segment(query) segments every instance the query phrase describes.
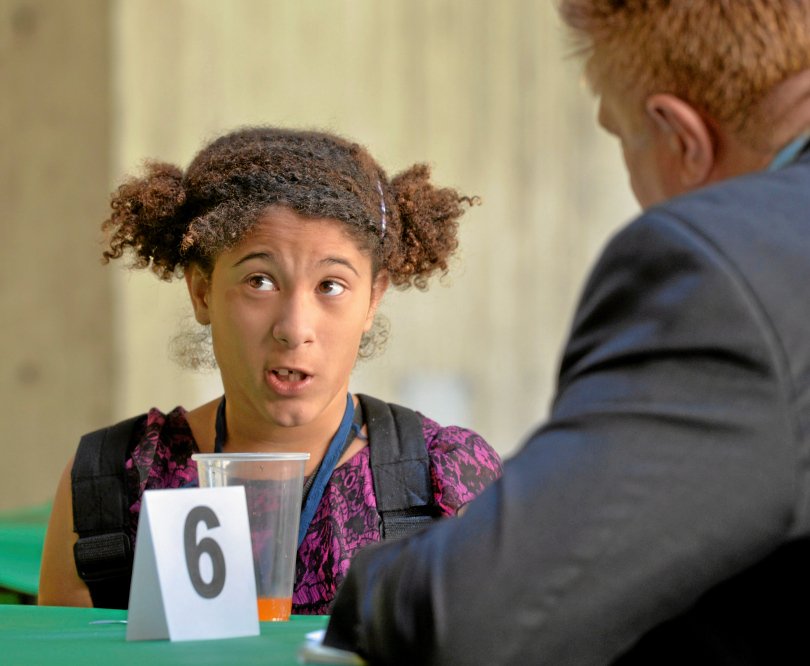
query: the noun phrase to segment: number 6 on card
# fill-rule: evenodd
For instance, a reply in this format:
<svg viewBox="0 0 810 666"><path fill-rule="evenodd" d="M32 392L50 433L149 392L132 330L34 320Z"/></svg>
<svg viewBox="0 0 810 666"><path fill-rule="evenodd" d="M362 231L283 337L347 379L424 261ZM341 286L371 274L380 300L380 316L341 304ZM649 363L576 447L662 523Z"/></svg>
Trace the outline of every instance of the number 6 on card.
<svg viewBox="0 0 810 666"><path fill-rule="evenodd" d="M169 639L174 640L194 640L259 635L259 627L252 551L244 488L240 486L173 490L153 490L144 492L138 527L128 614L127 640Z"/></svg>

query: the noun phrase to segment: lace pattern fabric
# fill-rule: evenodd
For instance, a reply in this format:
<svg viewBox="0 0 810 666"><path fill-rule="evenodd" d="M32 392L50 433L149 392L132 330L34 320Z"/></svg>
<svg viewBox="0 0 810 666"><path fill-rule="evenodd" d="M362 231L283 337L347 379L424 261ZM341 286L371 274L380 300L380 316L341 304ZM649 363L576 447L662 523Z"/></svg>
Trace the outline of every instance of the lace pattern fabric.
<svg viewBox="0 0 810 666"><path fill-rule="evenodd" d="M334 471L303 542L298 551L293 599L293 614L328 614L336 591L344 579L353 555L360 549L380 540L380 519L376 506L368 446ZM143 491L151 489L180 488L197 483L197 468L191 457L198 449L185 417L186 411L180 406L165 414L155 408L149 411L142 426L136 429L131 454L126 463L130 504L130 537L134 546ZM441 515L452 516L502 473L499 455L476 433L456 426L444 427L423 416L423 430L429 455L434 499Z"/></svg>

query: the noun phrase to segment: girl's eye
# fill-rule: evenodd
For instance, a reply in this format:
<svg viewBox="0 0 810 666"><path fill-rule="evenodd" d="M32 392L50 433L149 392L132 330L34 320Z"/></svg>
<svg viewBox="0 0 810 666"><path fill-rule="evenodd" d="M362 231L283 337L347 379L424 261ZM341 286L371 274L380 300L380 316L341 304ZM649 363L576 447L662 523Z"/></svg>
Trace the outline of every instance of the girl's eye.
<svg viewBox="0 0 810 666"><path fill-rule="evenodd" d="M320 283L319 288L318 286L319 293L329 296L336 296L341 294L345 291L345 287L341 284L335 281L329 280Z"/></svg>
<svg viewBox="0 0 810 666"><path fill-rule="evenodd" d="M254 289L260 291L270 291L276 288L274 281L266 275L256 274L248 277L246 281L247 284Z"/></svg>

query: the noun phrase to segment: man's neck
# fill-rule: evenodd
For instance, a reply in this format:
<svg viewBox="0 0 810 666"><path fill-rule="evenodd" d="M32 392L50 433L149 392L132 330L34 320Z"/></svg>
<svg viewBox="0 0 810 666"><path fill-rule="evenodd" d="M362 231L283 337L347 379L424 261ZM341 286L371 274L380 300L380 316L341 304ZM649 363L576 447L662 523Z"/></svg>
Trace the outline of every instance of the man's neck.
<svg viewBox="0 0 810 666"><path fill-rule="evenodd" d="M778 85L763 99L743 130L733 131L716 124L712 125L716 143L715 165L709 182L715 182L747 173L767 169L778 155L795 139L810 131L810 69L789 78Z"/></svg>
<svg viewBox="0 0 810 666"><path fill-rule="evenodd" d="M787 79L774 87L762 101L752 119L755 143L770 154L771 159L796 138L810 131L810 70L805 70Z"/></svg>

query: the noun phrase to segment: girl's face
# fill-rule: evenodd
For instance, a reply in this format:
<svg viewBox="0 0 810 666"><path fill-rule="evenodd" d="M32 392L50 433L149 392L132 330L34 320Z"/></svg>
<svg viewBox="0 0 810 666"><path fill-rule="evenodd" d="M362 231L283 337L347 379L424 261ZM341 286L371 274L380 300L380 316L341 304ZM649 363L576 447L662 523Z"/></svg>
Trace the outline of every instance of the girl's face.
<svg viewBox="0 0 810 666"><path fill-rule="evenodd" d="M346 233L344 223L331 218L305 218L288 208L276 206L269 208L249 234L238 245L218 256L209 280L196 267L187 270L187 279L198 322L211 325L214 353L220 369L230 410L236 415L285 427L303 426L342 415L350 377L363 333L370 329L379 302L388 284L383 271L373 281L371 260Z"/></svg>

